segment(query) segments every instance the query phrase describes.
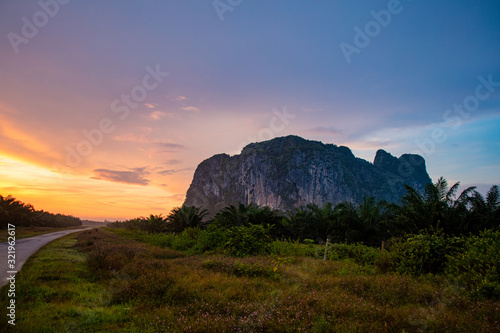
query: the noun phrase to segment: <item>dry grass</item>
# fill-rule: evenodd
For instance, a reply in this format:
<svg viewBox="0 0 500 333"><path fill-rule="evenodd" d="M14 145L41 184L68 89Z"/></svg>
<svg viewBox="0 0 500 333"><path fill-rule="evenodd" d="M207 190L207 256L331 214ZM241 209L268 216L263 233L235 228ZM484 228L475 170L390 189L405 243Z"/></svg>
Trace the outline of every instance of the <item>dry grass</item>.
<svg viewBox="0 0 500 333"><path fill-rule="evenodd" d="M500 328L499 320L500 306L498 302L476 302L460 296L446 280L434 277L416 278L394 274L382 274L372 267L365 267L349 261L324 261L311 258L263 256L236 258L219 255L203 255L189 256L172 250L149 246L100 229L81 233L73 251L84 254L87 263L80 261L76 267L86 272L78 274L89 290L95 290L100 300L89 291L83 296L75 291L67 294L53 294L45 304L59 313L59 320L81 332L105 331L158 332L421 332L498 332ZM99 265L89 265L93 255L106 248L107 254ZM100 318L87 325L90 313L98 308ZM37 316L35 307L28 313L21 314L26 322ZM56 270L54 274L62 280L67 272ZM44 288L43 282L37 282L39 290ZM120 317L112 318L111 312ZM86 297L94 301L85 302Z"/></svg>

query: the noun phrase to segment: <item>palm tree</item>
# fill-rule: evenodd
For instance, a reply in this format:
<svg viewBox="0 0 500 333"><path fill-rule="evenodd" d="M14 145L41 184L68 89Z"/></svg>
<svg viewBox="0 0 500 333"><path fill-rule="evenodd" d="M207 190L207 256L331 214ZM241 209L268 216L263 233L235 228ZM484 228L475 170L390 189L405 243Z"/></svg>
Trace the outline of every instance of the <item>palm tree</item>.
<svg viewBox="0 0 500 333"><path fill-rule="evenodd" d="M4 197L0 195L0 228L7 228L8 223L16 224L18 226L26 226L31 225L35 217L34 210L33 206L22 202L17 200L11 196Z"/></svg>
<svg viewBox="0 0 500 333"><path fill-rule="evenodd" d="M275 226L276 232L280 231L277 229L282 229L281 223L282 219L278 212L266 206L259 206L255 203L251 203L247 205L240 203L237 206L229 205L217 213L214 218L216 224L222 227L243 226L247 226L251 224L266 224Z"/></svg>
<svg viewBox="0 0 500 333"><path fill-rule="evenodd" d="M249 224L249 217L247 213L248 207L241 203L236 206L232 205L226 207L217 213L214 217L215 223L222 227L242 226Z"/></svg>
<svg viewBox="0 0 500 333"><path fill-rule="evenodd" d="M379 243L388 237L389 222L392 215L391 211L388 207L388 204L384 201L377 202L374 197L370 197L364 199L362 204L357 207L349 201L338 205L339 213L339 218L343 227L345 241L350 242Z"/></svg>
<svg viewBox="0 0 500 333"><path fill-rule="evenodd" d="M285 229L286 237L291 237L294 239L313 239L315 238L312 232L312 229L310 215L310 211L302 206L291 211L287 213L287 218L284 218L283 223Z"/></svg>
<svg viewBox="0 0 500 333"><path fill-rule="evenodd" d="M464 190L457 198L456 196L460 183L458 182L448 189L448 182L441 176L435 184L430 183L426 184L423 196L410 186L406 186L407 193L403 198L403 202L398 219L399 224L407 231L414 232L430 227L443 228L446 233L459 233L465 221L467 210L467 206L469 202L471 193L474 193L475 187L470 187Z"/></svg>
<svg viewBox="0 0 500 333"><path fill-rule="evenodd" d="M337 217L337 213L335 209L331 203L327 203L321 207L315 204L310 204L306 206L309 211L309 226L313 234L314 238L324 241L333 234L336 227Z"/></svg>
<svg viewBox="0 0 500 333"><path fill-rule="evenodd" d="M165 218L163 218L162 214L157 215L149 214L151 215L147 218L140 218L138 222L139 222L139 227L143 230L150 234L152 233L156 234L161 233L167 231L167 223Z"/></svg>
<svg viewBox="0 0 500 333"><path fill-rule="evenodd" d="M500 225L500 189L498 185L494 185L489 190L485 198L478 192L474 190L474 194L470 199L471 206L469 219L470 223L468 226L467 230L476 234L481 231L487 228L498 228Z"/></svg>
<svg viewBox="0 0 500 333"><path fill-rule="evenodd" d="M183 205L182 207L175 207L166 219L168 223L168 230L174 232L180 232L187 228L192 227L197 227L203 224L203 219L207 214L207 210L201 210L201 208L193 206L187 206Z"/></svg>

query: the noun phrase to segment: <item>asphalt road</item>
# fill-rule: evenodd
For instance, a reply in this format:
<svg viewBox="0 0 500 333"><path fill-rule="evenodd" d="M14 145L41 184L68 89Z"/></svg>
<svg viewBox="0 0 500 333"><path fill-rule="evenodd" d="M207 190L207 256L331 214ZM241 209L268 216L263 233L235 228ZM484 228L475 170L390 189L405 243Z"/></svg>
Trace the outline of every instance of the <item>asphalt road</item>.
<svg viewBox="0 0 500 333"><path fill-rule="evenodd" d="M12 257L8 258L8 249L9 245L8 242L0 243L0 287L8 283L7 278L13 273L7 273L13 271L19 271L28 258L40 248L51 241L66 235L91 228L86 228L84 229L77 229L60 231L41 235L29 238L20 239L15 241L15 266L13 270L9 265L8 259L12 259Z"/></svg>

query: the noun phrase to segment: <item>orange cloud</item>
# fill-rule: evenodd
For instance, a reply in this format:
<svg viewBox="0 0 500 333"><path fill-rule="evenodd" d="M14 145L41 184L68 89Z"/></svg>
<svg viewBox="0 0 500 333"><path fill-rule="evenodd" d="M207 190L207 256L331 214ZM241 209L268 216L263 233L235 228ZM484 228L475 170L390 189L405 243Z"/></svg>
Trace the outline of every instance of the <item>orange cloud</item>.
<svg viewBox="0 0 500 333"><path fill-rule="evenodd" d="M167 115L165 112L159 111L155 111L153 112L149 115L149 119L150 118L154 120L159 120Z"/></svg>
<svg viewBox="0 0 500 333"><path fill-rule="evenodd" d="M84 176L62 175L34 165L0 155L0 194L5 196L10 194L24 202L33 204L36 209L41 209L56 213L62 213L89 219L103 220L126 219L153 214L168 214L172 208L181 205L184 193L168 192L165 187L139 184L147 173L145 169L130 169L128 174L113 170L96 170L99 175L111 178L122 177L123 182L111 181L105 181ZM168 189L178 187L173 183L169 184ZM137 182L131 181L137 175Z"/></svg>
<svg viewBox="0 0 500 333"><path fill-rule="evenodd" d="M188 99L187 97L183 96L179 96L173 99L175 101L184 101Z"/></svg>
<svg viewBox="0 0 500 333"><path fill-rule="evenodd" d="M184 107L181 107L182 110L196 112L200 112L200 109L196 107L192 106L188 106Z"/></svg>

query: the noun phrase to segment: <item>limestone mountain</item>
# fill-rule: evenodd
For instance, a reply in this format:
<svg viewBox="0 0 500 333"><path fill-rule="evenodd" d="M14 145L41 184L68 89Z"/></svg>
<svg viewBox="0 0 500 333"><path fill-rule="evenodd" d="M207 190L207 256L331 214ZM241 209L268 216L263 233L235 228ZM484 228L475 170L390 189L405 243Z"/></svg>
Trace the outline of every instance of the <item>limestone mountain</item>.
<svg viewBox="0 0 500 333"><path fill-rule="evenodd" d="M374 197L378 200L386 200L390 202L399 202L405 193L404 184L410 185L419 191L423 191L425 184L432 182L426 170L425 161L420 155L405 154L398 158L382 150L378 151L373 163L355 157L349 148L304 139L297 136L286 136L263 142L249 144L242 151L240 155L230 156L226 154L218 154L202 162L198 166L186 195L185 205L202 206L212 214L230 204L254 203L275 209L286 210L313 203L321 206L328 202L335 204L345 201L360 203L366 197Z"/></svg>

